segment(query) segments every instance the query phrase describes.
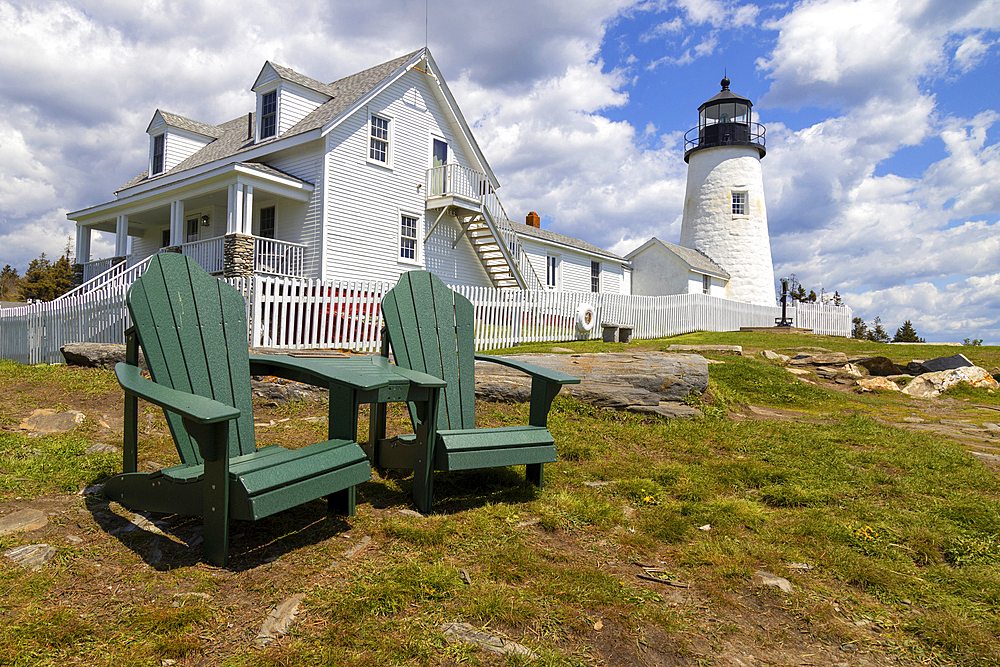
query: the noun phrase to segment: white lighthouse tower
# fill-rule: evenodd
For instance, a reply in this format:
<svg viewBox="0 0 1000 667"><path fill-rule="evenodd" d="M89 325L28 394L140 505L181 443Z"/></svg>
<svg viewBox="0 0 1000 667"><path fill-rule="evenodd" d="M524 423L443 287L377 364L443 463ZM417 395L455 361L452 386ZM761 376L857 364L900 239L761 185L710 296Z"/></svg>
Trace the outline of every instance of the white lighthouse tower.
<svg viewBox="0 0 1000 667"><path fill-rule="evenodd" d="M760 161L765 155L765 127L751 120L752 102L729 91L729 78L722 78L722 91L699 107L699 124L685 135L685 161L689 164L680 245L700 251L730 274L727 295L730 299L765 305L775 305L775 290Z"/></svg>

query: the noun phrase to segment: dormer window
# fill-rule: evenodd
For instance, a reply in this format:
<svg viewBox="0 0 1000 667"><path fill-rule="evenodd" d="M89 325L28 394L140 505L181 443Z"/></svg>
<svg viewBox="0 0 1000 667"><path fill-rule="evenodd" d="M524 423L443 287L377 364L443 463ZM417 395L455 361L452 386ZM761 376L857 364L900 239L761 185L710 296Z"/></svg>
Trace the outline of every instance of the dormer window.
<svg viewBox="0 0 1000 667"><path fill-rule="evenodd" d="M153 138L153 145L150 175L158 175L164 171L164 154L165 134L159 134Z"/></svg>
<svg viewBox="0 0 1000 667"><path fill-rule="evenodd" d="M270 138L276 135L277 119L277 91L272 91L262 95L261 104L260 137L262 139Z"/></svg>

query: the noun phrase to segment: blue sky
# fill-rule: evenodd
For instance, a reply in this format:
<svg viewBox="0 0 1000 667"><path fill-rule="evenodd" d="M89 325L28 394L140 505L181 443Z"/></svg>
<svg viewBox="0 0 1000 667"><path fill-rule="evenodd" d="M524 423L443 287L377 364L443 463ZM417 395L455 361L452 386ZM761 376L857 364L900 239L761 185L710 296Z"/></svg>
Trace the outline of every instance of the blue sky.
<svg viewBox="0 0 1000 667"><path fill-rule="evenodd" d="M536 209L547 227L625 254L652 236L678 241L686 168L682 158L682 136L696 121L697 106L715 94L725 71L734 91L751 99L767 133L768 152L762 164L776 279L794 273L807 287L840 292L856 313L869 321L878 314L891 331L909 318L927 340L942 341L974 337L1000 344L1000 66L1000 0L823 0L772 4L718 0L509 0L482 5L454 0L429 0L429 45L502 185L499 195L513 218ZM0 262L22 269L41 252L57 256L74 230L65 213L102 202L144 167L147 148L146 125L157 107L214 124L240 116L252 107L250 87L264 60L269 59L328 82L424 45L424 1L388 0L379 3L247 0L238 6L208 1L140 2L98 0L82 3L0 1ZM107 240L95 240L94 255L110 250Z"/></svg>

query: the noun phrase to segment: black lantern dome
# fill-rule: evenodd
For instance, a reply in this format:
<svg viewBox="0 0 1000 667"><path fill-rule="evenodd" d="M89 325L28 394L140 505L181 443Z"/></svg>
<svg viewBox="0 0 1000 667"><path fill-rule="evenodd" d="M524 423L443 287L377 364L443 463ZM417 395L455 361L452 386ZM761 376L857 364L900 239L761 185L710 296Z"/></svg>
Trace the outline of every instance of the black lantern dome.
<svg viewBox="0 0 1000 667"><path fill-rule="evenodd" d="M699 107L699 125L685 133L685 151L684 158L687 163L691 153L701 149L733 145L755 147L759 152L761 158L765 156L765 129L763 125L751 121L752 102L748 99L735 94L729 88L731 81L724 77L721 81L721 91Z"/></svg>

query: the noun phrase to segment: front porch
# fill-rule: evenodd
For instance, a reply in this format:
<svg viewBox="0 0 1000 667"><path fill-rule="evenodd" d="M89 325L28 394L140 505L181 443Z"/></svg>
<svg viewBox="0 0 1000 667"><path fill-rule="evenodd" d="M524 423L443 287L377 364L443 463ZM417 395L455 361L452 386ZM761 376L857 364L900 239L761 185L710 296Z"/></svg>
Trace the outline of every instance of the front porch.
<svg viewBox="0 0 1000 667"><path fill-rule="evenodd" d="M192 257L209 273L226 277L248 276L257 273L305 278L310 269L309 246L304 241L304 224L314 185L262 164L236 163L171 184L126 196L121 191L116 201L68 215L77 222L76 281L83 283L124 262L131 266L159 252L176 252ZM111 258L91 259L92 233L96 232L114 233L114 250Z"/></svg>

